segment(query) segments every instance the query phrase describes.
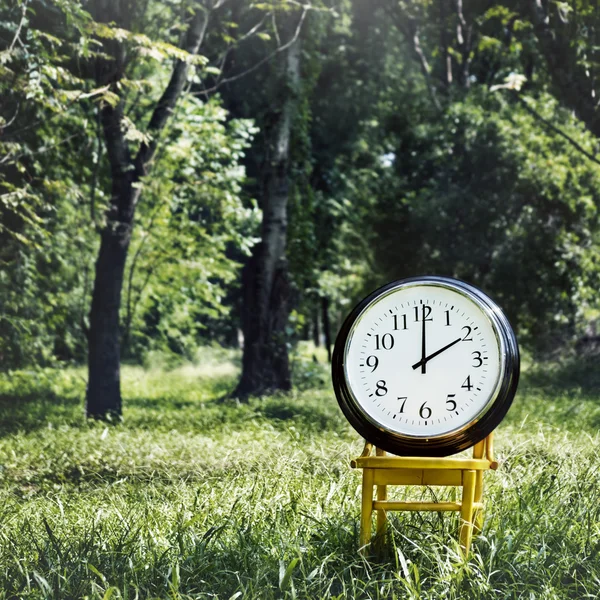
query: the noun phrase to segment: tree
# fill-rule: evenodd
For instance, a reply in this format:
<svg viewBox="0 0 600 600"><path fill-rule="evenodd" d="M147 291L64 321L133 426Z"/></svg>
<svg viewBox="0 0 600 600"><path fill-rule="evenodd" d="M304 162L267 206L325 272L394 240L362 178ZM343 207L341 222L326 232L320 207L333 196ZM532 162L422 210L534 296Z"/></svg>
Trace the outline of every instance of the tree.
<svg viewBox="0 0 600 600"><path fill-rule="evenodd" d="M111 184L111 196L101 232L100 248L96 264L90 314L88 362L87 415L91 417L121 416L120 365L120 329L119 318L125 266L133 228L136 206L140 200L144 178L148 176L159 142L159 137L184 89L191 60L198 52L206 31L212 4L198 4L191 7L192 15L181 43L182 55L176 59L167 85L153 109L142 142L134 154L123 129L125 100L122 93L122 82L126 76L127 50L124 43L110 33L104 45L108 58L96 58L93 63L97 85L106 88L115 94L114 102L105 102L100 111L100 117L109 164ZM99 0L90 7L92 15L98 23L114 23L128 31L132 29L133 6Z"/></svg>
<svg viewBox="0 0 600 600"><path fill-rule="evenodd" d="M300 83L301 55L300 27L304 14L299 19L295 12L287 10L283 15L280 31L287 47L276 59L271 87L274 98L262 119L266 149L260 172L260 204L263 214L261 229L261 241L255 246L242 274L242 328L244 335L244 346L241 378L234 395L242 397L291 388L286 329L292 300L292 290L289 278L286 254L290 184L290 149L293 121Z"/></svg>
<svg viewBox="0 0 600 600"><path fill-rule="evenodd" d="M531 28L506 7L472 7L463 13L460 2L449 12L436 12L439 4L399 3L389 9L421 75L420 88L429 98L429 111L424 109L411 77L399 81L392 98L386 89L379 118L386 124L380 154L371 153L354 168L354 180L364 182L353 194L354 206L367 216L362 236L379 283L416 274L437 273L461 277L481 286L497 298L529 344L540 347L555 342L557 333L571 335L597 279L597 167L588 157L593 140L582 130L581 125L547 94L543 77L526 88L533 98L514 95L522 79L510 72L525 66L531 76L537 53L531 43ZM460 24L461 35L450 30L451 22ZM468 41L469 55L456 50ZM396 148L384 156L385 146ZM505 87L511 92L503 98Z"/></svg>
<svg viewBox="0 0 600 600"><path fill-rule="evenodd" d="M89 14L76 2L66 0L61 9L24 1L11 3L0 8L0 334L0 363L4 369L34 363L46 364L55 357L69 360L86 347L81 325L85 312L86 260L92 237L82 224L85 219L79 208L87 199L84 183L91 173L85 161L67 163L65 157L83 153L92 155L95 137L95 120L88 119L84 105L100 96L100 92L90 93L83 80L73 75L65 60L66 47L78 56L85 51ZM79 29L78 44L71 46L63 24L63 19L68 19L71 33Z"/></svg>
<svg viewBox="0 0 600 600"><path fill-rule="evenodd" d="M530 18L538 42L538 46L547 66L553 89L560 100L565 106L573 110L595 136L600 138L600 113L597 109L596 85L598 58L597 36L600 29L600 16L596 5L590 1L574 0L567 2L552 2L537 0L529 0L524 6L523 16Z"/></svg>
<svg viewBox="0 0 600 600"><path fill-rule="evenodd" d="M143 361L146 353L154 350L193 360L199 343L203 341L224 341L217 334L233 327L234 318L226 297L239 287L240 266L236 255L248 256L258 231L260 212L254 204L243 206L241 195L246 173L239 164L256 130L251 121L230 119L216 96L206 103L187 93L181 98L176 120L171 128L155 165L154 178L146 183L144 203L138 206L130 253L127 264L122 313L123 358Z"/></svg>

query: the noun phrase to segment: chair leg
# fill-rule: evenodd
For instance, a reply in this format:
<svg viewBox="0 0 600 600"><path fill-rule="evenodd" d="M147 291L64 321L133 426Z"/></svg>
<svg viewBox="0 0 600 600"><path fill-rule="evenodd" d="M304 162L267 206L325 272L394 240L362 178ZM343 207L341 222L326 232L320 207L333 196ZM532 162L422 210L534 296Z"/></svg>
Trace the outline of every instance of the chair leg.
<svg viewBox="0 0 600 600"><path fill-rule="evenodd" d="M476 472L473 470L463 470L463 490L461 512L460 534L459 535L460 544L466 556L469 551L471 543L473 531L473 507L475 492Z"/></svg>
<svg viewBox="0 0 600 600"><path fill-rule="evenodd" d="M477 471L476 476L474 503L481 503L483 498L483 471ZM481 532L483 525L483 508L475 510L475 518L474 523L475 533Z"/></svg>
<svg viewBox="0 0 600 600"><path fill-rule="evenodd" d="M377 521L376 536L380 544L384 544L387 524L387 511L382 509L377 509ZM377 485L377 500L382 501L386 501L388 497L387 489L387 485Z"/></svg>
<svg viewBox="0 0 600 600"><path fill-rule="evenodd" d="M363 473L361 512L360 543L361 552L365 553L371 538L373 502L373 488L374 474L372 469L364 468Z"/></svg>

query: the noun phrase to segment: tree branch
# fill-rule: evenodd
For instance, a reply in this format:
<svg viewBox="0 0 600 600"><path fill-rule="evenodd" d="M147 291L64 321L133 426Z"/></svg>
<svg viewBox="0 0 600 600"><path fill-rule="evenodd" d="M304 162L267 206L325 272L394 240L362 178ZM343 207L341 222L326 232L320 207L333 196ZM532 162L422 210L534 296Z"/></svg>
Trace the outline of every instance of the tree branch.
<svg viewBox="0 0 600 600"><path fill-rule="evenodd" d="M565 139L576 149L590 160L599 165L600 165L600 160L586 150L577 142L567 134L539 114L539 113L529 106L527 102L515 91L514 93L518 101L525 109L529 113L551 130Z"/></svg>
<svg viewBox="0 0 600 600"><path fill-rule="evenodd" d="M189 64L181 60L176 60L170 80L152 114L147 130L151 137L150 141L141 145L134 162L137 177L145 175L148 163L152 160L158 144L158 136L164 127L186 83ZM208 23L209 11L202 7L194 16L188 30L182 47L188 54L197 55L204 37Z"/></svg>
<svg viewBox="0 0 600 600"><path fill-rule="evenodd" d="M394 9L385 11L390 15L397 28L402 33L409 44L414 56L419 64L431 101L437 111L441 112L442 108L437 97L436 91L431 79L431 70L424 52L420 43L417 20L406 12L400 4L396 4Z"/></svg>
<svg viewBox="0 0 600 600"><path fill-rule="evenodd" d="M281 52L289 48L298 38L302 28L303 23L310 7L305 6L301 15L294 34L290 40L262 59L242 73L224 79L211 88L206 89L201 91L200 95L206 95L215 92L223 85L240 79L250 74L272 59Z"/></svg>
<svg viewBox="0 0 600 600"><path fill-rule="evenodd" d="M8 53L12 52L13 49L18 40L20 42L20 34L26 18L27 2L26 0L23 2L21 18L14 37L8 49Z"/></svg>
<svg viewBox="0 0 600 600"><path fill-rule="evenodd" d="M97 114L97 129L96 133L97 141L97 158L92 175L90 198L90 217L92 224L96 225L95 202L98 175L101 163L102 140L101 131L100 111L98 109Z"/></svg>
<svg viewBox="0 0 600 600"><path fill-rule="evenodd" d="M551 3L558 12L554 18L541 0L528 0L529 13L540 48L545 58L552 81L563 104L572 109L594 135L600 138L600 114L596 109L595 91L593 87L593 80L587 76L585 67L579 63L576 50L577 34L574 28L575 24L573 15L573 22L565 21L565 16L560 14L560 8ZM570 24L571 30L567 29Z"/></svg>
<svg viewBox="0 0 600 600"><path fill-rule="evenodd" d="M438 111L442 110L436 95L435 89L432 83L430 73L430 67L420 44L420 41L416 24L411 24L410 21L408 26L413 28L411 35L413 46L413 50L419 62L426 85L433 104Z"/></svg>
<svg viewBox="0 0 600 600"><path fill-rule="evenodd" d="M457 40L462 50L462 68L461 77L463 86L466 88L470 87L470 83L469 79L470 75L471 53L472 48L473 26L468 25L463 12L463 4L462 0L456 0L455 4L458 22L457 27Z"/></svg>
<svg viewBox="0 0 600 600"><path fill-rule="evenodd" d="M5 123L4 124L0 124L0 134L6 128L12 125L12 124L16 119L19 111L20 105L21 104L17 103L16 109L14 114L12 118Z"/></svg>

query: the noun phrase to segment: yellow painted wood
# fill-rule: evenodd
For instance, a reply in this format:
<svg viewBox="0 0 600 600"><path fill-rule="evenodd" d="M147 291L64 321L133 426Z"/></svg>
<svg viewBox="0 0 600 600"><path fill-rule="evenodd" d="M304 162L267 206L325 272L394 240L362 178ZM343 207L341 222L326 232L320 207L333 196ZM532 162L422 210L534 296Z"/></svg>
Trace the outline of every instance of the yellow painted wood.
<svg viewBox="0 0 600 600"><path fill-rule="evenodd" d="M376 485L422 485L422 478L423 470L400 468L388 468L386 469L372 469L374 473L374 481Z"/></svg>
<svg viewBox="0 0 600 600"><path fill-rule="evenodd" d="M460 512L459 540L465 554L469 552L474 530L480 531L483 523L483 471L490 469L497 469L498 463L494 460L492 434L473 447L473 458L463 457L444 457L440 458L402 457L388 455L381 449L375 448L376 456L372 456L373 445L367 442L361 456L351 462L351 467L363 469L363 484L361 506L361 525L360 538L361 552L365 552L371 539L373 510L377 511L377 539L384 540L387 521L387 511L393 510L414 511L455 511ZM460 502L426 502L394 501L388 499L388 489L389 485L406 485L451 486L457 489L462 487L462 497ZM372 496L376 485L376 501Z"/></svg>
<svg viewBox="0 0 600 600"><path fill-rule="evenodd" d="M420 501L416 502L404 501L380 501L378 500L373 503L373 508L376 510L417 511L461 512L462 508L462 502L424 502ZM484 507L482 503L477 503L473 502L473 508L475 509Z"/></svg>
<svg viewBox="0 0 600 600"><path fill-rule="evenodd" d="M488 435L486 439L486 457L490 462L490 469L495 470L498 468L498 462L494 460L493 443L493 432Z"/></svg>
<svg viewBox="0 0 600 600"><path fill-rule="evenodd" d="M421 469L399 468L388 468L386 469L374 469L374 483L377 485L425 485L456 486L462 485L462 471L458 469L433 469L427 470Z"/></svg>
<svg viewBox="0 0 600 600"><path fill-rule="evenodd" d="M473 446L473 458L478 459L480 459L484 457L485 449L485 443L486 445L485 439L484 439Z"/></svg>
<svg viewBox="0 0 600 600"><path fill-rule="evenodd" d="M380 508L377 512L377 526L376 533L381 542L383 542L385 535L385 531L387 523L387 515L386 510ZM377 492L377 501L386 501L388 496L387 491L387 482L381 482L375 481ZM376 448L376 456L385 456L386 452L380 448ZM373 475L375 480L376 471Z"/></svg>
<svg viewBox="0 0 600 600"><path fill-rule="evenodd" d="M387 485L377 485L377 501L373 503L373 507L377 509L377 523L376 534L380 539L384 539L387 523L387 509L385 506L388 496Z"/></svg>
<svg viewBox="0 0 600 600"><path fill-rule="evenodd" d="M473 521L476 472L473 470L466 470L463 476L463 493L462 498L460 531L459 536L460 544L465 554L469 552L473 531Z"/></svg>
<svg viewBox="0 0 600 600"><path fill-rule="evenodd" d="M362 452L359 458L365 457L370 455L373 447L373 444L367 441L366 441ZM351 462L351 468L356 468L358 467L357 460L358 459L352 459Z"/></svg>
<svg viewBox="0 0 600 600"><path fill-rule="evenodd" d="M361 552L365 551L370 541L372 524L373 496L373 471L370 469L364 469L363 474L362 499L361 514L360 540Z"/></svg>
<svg viewBox="0 0 600 600"><path fill-rule="evenodd" d="M476 471L475 491L474 500L475 505L481 504L483 495L483 471ZM477 508L475 512L474 519L474 525L476 532L480 532L482 528L483 524L483 504L481 508Z"/></svg>
<svg viewBox="0 0 600 600"><path fill-rule="evenodd" d="M490 462L486 459L452 458L430 458L408 457L391 457L393 456L379 457L361 457L355 460L356 467L361 468L370 468L374 469L383 468L394 468L395 466L413 469L459 469L486 470L490 468Z"/></svg>

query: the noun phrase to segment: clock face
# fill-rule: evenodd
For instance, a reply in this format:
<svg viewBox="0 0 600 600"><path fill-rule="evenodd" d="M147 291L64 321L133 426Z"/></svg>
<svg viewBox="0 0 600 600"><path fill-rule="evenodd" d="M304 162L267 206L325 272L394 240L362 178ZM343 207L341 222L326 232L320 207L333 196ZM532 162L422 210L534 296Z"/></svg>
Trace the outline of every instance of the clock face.
<svg viewBox="0 0 600 600"><path fill-rule="evenodd" d="M421 278L390 285L366 299L345 325L336 346L333 377L341 375L343 390L336 389L342 408L353 425L368 439L391 451L404 450L414 454L419 447L438 455L461 446L467 447L487 434L481 424L487 413L492 412L492 422L503 417L514 395L518 373L518 351L510 326L498 308L478 290L455 280L440 278ZM499 400L502 406L490 411Z"/></svg>

